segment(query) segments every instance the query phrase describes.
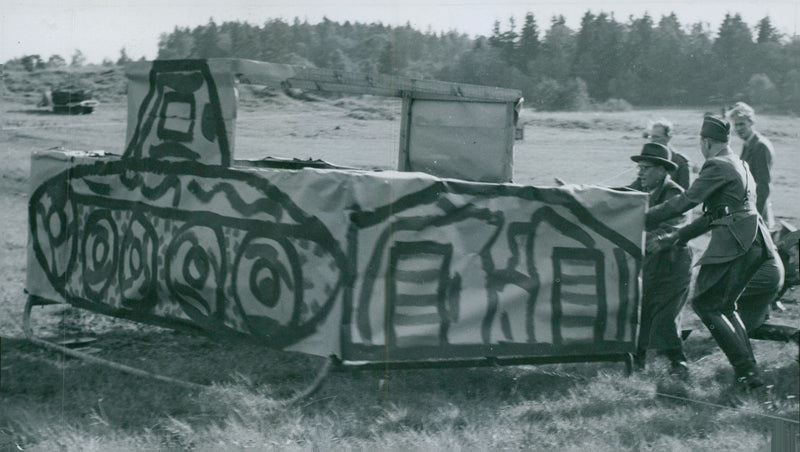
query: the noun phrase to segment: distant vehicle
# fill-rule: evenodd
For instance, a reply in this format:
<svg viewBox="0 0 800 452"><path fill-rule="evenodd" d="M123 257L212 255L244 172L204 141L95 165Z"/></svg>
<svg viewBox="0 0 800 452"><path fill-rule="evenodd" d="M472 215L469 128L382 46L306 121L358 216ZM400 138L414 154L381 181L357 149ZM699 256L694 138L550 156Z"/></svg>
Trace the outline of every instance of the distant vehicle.
<svg viewBox="0 0 800 452"><path fill-rule="evenodd" d="M89 90L68 87L52 90L52 97L53 111L56 113L79 114L91 114L100 103L96 100L92 99L92 92Z"/></svg>

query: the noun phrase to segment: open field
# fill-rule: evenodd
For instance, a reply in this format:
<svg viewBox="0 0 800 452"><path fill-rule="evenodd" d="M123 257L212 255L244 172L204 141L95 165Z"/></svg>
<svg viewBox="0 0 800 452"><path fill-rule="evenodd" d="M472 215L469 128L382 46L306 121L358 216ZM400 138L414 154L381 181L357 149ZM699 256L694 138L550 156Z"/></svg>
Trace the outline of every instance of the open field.
<svg viewBox="0 0 800 452"><path fill-rule="evenodd" d="M107 100L90 116L58 116L37 108L24 98L0 103L0 315L2 358L0 370L0 450L217 450L221 448L289 449L646 450L767 450L778 418L798 420L798 348L793 344L753 341L755 354L773 390L765 395L738 395L731 390L732 373L726 360L692 312L686 310L684 324L696 330L685 343L693 377L689 385L666 377L666 362L657 361L644 372L624 379L622 365L605 363L490 368L333 373L318 394L291 409L277 406L275 401L309 381L319 360L245 345L223 343L60 307L40 311L33 323L41 336L58 337L83 333L97 336L94 353L127 364L212 387L196 392L62 357L24 342L20 326L24 300L27 182L30 152L55 147L123 153L127 113L124 100ZM399 102L370 98L303 102L280 95L258 99L244 95L240 104L235 158L281 157L317 158L341 165L381 169L395 168L399 138ZM605 113L541 113L524 110L525 139L516 143L514 179L520 184L553 185L554 176L571 183L617 186L629 183L635 177L635 165L628 157L638 153L643 142L641 134L648 120L664 116L676 124L675 146L698 167L703 162L696 142L703 109L668 109ZM800 181L800 134L795 117L762 116L756 127L772 140L777 150L772 203L779 217L800 226ZM774 323L800 324L800 288L787 294L787 311L774 315ZM731 145L738 151L742 143L736 138Z"/></svg>

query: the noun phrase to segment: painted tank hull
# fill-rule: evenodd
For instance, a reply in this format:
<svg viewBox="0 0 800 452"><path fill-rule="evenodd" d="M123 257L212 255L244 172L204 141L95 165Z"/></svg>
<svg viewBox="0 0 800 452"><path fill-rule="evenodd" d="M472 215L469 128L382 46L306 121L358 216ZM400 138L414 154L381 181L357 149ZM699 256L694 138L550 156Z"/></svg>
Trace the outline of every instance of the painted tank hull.
<svg viewBox="0 0 800 452"><path fill-rule="evenodd" d="M245 170L207 166L191 162L161 162L142 160L116 160L75 166L45 181L31 195L29 210L33 253L50 283L67 302L117 316L190 324L209 332L251 335L275 347L284 347L314 332L317 323L328 315L345 280L345 256L320 220L303 212L283 193L265 179Z"/></svg>

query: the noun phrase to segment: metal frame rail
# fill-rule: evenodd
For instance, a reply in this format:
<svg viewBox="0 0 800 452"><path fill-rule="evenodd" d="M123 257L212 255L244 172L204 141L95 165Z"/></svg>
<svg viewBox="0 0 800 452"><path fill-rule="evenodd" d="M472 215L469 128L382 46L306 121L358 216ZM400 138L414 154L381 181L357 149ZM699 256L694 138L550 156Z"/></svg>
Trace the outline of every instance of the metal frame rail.
<svg viewBox="0 0 800 452"><path fill-rule="evenodd" d="M307 385L288 398L278 401L285 406L290 406L309 397L318 391L331 371L340 372L366 370L387 370L486 367L513 365L526 365L585 362L622 362L625 366L625 374L630 375L633 368L633 355L629 353L590 355L581 355L494 357L467 359L449 359L418 361L392 361L380 362L344 361L335 356L328 357L316 371L314 379ZM202 390L211 388L211 386L194 383L158 374L129 366L73 349L36 336L31 326L32 307L58 304L62 303L35 296L29 295L24 308L22 329L27 339L35 345L87 362L116 370L132 375L151 379L193 390Z"/></svg>

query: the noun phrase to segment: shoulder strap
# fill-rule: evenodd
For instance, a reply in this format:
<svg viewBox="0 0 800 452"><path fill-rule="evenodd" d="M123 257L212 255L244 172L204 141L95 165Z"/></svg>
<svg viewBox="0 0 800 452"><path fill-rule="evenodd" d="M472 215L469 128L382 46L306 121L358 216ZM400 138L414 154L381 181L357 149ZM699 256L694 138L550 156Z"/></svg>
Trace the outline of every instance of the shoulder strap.
<svg viewBox="0 0 800 452"><path fill-rule="evenodd" d="M745 204L748 202L749 186L749 181L750 177L748 177L750 174L749 166L748 166L747 162L742 159L740 159L741 162L745 171L744 174L745 183L744 192L744 198L742 203Z"/></svg>

